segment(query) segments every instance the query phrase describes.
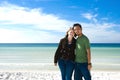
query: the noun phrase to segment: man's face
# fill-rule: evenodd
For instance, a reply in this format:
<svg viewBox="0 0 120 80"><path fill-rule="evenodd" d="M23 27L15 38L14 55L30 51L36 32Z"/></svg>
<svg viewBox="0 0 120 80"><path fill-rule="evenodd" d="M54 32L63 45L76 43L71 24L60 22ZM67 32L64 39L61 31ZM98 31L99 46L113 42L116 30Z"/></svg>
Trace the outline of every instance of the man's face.
<svg viewBox="0 0 120 80"><path fill-rule="evenodd" d="M74 31L76 35L78 35L82 34L82 29L78 26L74 26Z"/></svg>

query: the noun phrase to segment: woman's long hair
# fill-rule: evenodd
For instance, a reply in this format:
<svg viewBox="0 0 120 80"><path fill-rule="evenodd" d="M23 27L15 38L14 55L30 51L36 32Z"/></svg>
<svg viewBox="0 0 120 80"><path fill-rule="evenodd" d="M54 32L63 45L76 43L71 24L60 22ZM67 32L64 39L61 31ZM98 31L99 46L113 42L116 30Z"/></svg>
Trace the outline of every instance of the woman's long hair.
<svg viewBox="0 0 120 80"><path fill-rule="evenodd" d="M68 31L66 33L65 38L69 37L68 36L68 32L71 30L73 30L73 28L71 26Z"/></svg>

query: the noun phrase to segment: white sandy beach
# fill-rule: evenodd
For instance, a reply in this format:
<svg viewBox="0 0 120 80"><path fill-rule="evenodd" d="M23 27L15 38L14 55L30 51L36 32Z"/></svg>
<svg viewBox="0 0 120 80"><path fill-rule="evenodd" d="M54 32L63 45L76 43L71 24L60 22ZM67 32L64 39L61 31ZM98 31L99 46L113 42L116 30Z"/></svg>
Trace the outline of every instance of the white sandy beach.
<svg viewBox="0 0 120 80"><path fill-rule="evenodd" d="M43 63L39 64L41 63L37 64L39 63L25 64L27 63L22 64L18 64L10 63L12 64L4 63L2 64L0 64L1 68L0 69L0 80L61 80L61 76L60 72L58 68L58 66L54 66L53 64L41 64ZM92 80L120 80L120 70L91 70Z"/></svg>
<svg viewBox="0 0 120 80"><path fill-rule="evenodd" d="M46 71L42 70L43 71L33 71L27 70L29 71L0 71L0 80L61 80L61 76L59 70L55 71L48 71L50 70ZM92 76L92 80L120 80L120 72L118 71L91 71Z"/></svg>

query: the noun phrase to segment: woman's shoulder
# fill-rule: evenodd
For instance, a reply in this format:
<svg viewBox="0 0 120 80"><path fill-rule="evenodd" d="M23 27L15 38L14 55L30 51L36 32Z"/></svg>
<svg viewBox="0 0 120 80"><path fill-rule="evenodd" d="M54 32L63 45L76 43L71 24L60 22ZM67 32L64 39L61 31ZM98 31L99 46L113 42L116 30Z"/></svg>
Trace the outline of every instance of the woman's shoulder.
<svg viewBox="0 0 120 80"><path fill-rule="evenodd" d="M65 36L64 38L61 38L60 41L65 41L66 40Z"/></svg>

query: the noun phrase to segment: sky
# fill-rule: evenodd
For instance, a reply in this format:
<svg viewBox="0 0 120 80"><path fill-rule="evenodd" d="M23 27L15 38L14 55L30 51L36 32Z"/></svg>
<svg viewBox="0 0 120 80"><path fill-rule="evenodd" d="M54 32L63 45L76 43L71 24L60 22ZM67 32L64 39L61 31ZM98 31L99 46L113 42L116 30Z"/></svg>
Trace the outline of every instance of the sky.
<svg viewBox="0 0 120 80"><path fill-rule="evenodd" d="M80 23L82 25L83 29L83 34L87 36L89 39L91 43L120 43L120 12L119 7L120 1L118 0L0 0L0 43L58 43L62 37L63 38L66 35L66 31L76 23Z"/></svg>

